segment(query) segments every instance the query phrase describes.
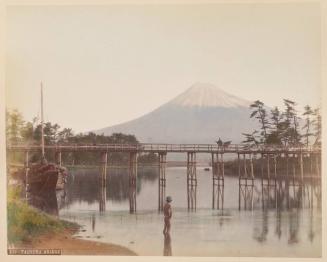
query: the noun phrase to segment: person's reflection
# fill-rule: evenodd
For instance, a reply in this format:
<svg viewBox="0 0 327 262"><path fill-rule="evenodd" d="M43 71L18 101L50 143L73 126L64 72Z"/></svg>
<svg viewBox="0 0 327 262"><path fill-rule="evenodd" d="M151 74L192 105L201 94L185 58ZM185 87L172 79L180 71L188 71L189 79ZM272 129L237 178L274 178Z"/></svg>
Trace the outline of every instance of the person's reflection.
<svg viewBox="0 0 327 262"><path fill-rule="evenodd" d="M164 248L163 255L166 256L172 256L171 238L171 237L169 233L165 233L167 234L164 234Z"/></svg>
<svg viewBox="0 0 327 262"><path fill-rule="evenodd" d="M95 215L93 213L92 218L92 232L96 231L95 230L95 221L96 223L95 219Z"/></svg>

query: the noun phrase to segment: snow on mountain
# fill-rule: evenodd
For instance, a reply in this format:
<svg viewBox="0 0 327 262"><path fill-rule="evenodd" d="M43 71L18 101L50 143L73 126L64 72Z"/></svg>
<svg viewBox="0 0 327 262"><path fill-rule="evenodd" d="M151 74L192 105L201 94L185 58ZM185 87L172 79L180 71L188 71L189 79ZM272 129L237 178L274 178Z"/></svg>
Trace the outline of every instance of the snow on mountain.
<svg viewBox="0 0 327 262"><path fill-rule="evenodd" d="M250 110L249 108L250 102L227 93L210 84L197 83L172 100L149 113L136 119L121 124L108 127L95 131L99 134L103 133L107 135L118 132L134 134L140 142L167 143L214 143L220 137L223 141L232 140L233 143L240 143L244 138L242 133L252 132L256 127L256 123L250 117Z"/></svg>
<svg viewBox="0 0 327 262"><path fill-rule="evenodd" d="M248 107L250 104L250 102L227 93L222 90L211 84L203 83L196 83L184 92L171 101L171 104L190 107L196 106L197 107L222 107L226 108L239 107Z"/></svg>

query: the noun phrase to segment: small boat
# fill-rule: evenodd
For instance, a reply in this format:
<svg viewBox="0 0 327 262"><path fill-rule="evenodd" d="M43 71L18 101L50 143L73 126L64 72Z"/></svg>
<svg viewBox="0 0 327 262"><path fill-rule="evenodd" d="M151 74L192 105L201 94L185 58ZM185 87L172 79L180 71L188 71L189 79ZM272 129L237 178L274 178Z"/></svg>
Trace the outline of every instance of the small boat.
<svg viewBox="0 0 327 262"><path fill-rule="evenodd" d="M41 82L41 142L42 154L40 162L30 164L27 168L22 169L24 170L19 171L20 175L23 179L24 183L26 187L26 191L35 194L41 194L45 192L55 191L57 189L58 181L58 177L66 177L67 173L66 174L66 169L60 166L53 163L48 163L45 157L44 142L43 112L43 87ZM59 187L62 187L62 185L66 179L61 179Z"/></svg>
<svg viewBox="0 0 327 262"><path fill-rule="evenodd" d="M211 168L208 167L204 168L204 171L210 171L210 169Z"/></svg>

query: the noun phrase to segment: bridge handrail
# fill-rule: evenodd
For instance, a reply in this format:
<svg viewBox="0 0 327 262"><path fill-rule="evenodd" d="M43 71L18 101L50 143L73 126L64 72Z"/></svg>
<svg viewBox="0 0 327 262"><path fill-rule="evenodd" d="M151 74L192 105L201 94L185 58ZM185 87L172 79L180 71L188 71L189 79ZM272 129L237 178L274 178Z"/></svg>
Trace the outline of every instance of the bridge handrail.
<svg viewBox="0 0 327 262"><path fill-rule="evenodd" d="M266 151L286 151L290 152L295 151L317 151L321 150L321 146L312 145L308 146L292 146L260 145L255 147L242 144L231 144L227 146L219 146L216 144L187 144L149 143L127 144L117 143L109 144L78 144L58 144L46 145L45 148L58 150L63 149L69 149L74 148L75 150L80 149L89 149L108 150L112 149L116 151L119 150L153 151L174 151L178 152L191 151L197 152L202 151L217 151L221 152L230 151L251 151L255 152ZM27 150L40 149L41 146L37 144L30 144L16 143L7 145L7 149L23 149Z"/></svg>

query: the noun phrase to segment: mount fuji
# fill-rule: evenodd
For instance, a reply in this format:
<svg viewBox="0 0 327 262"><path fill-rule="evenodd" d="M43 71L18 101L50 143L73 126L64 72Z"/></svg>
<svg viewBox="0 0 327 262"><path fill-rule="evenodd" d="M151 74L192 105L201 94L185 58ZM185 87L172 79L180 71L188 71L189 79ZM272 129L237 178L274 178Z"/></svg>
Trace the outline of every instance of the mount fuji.
<svg viewBox="0 0 327 262"><path fill-rule="evenodd" d="M95 131L95 133L108 135L119 132L129 134L134 134L140 142L147 143L214 143L219 137L224 141L230 140L234 143L240 143L243 139L242 133L252 132L257 125L250 117L250 111L249 106L251 102L232 95L213 85L204 83L196 83L184 92L172 100L149 113L136 119L121 124L108 127Z"/></svg>

